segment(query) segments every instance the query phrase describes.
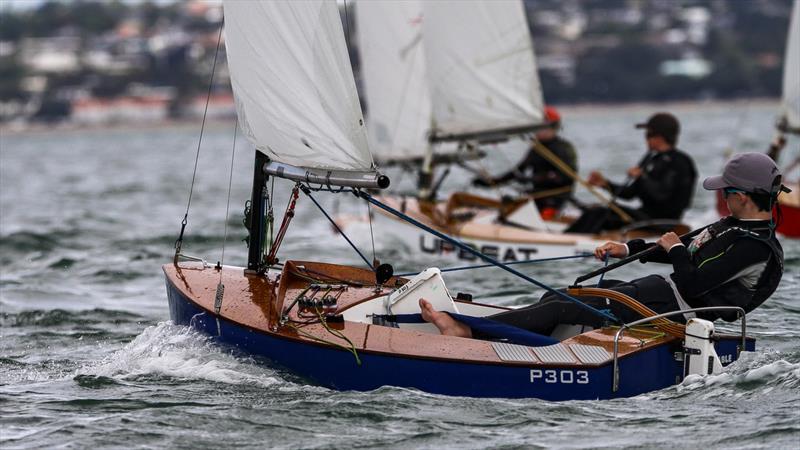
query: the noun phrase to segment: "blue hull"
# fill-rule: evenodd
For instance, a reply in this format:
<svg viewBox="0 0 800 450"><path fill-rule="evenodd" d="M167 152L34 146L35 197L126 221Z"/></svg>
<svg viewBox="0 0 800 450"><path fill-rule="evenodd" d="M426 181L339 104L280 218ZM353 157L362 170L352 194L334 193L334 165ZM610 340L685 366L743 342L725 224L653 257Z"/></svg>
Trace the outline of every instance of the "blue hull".
<svg viewBox="0 0 800 450"><path fill-rule="evenodd" d="M387 385L414 388L431 393L456 396L518 398L536 398L551 400L603 399L632 396L669 387L682 379L682 362L675 361L674 352L681 350L674 344L664 344L620 359L620 386L618 392L612 392L612 367L610 363L592 368L564 366L482 364L451 360L414 358L363 351L359 351L360 366L351 353L334 347L297 340L267 331L255 330L214 315L189 299L167 279L167 290L171 317L174 323L189 326L248 353L265 357L314 383L333 389L368 391ZM722 342L735 353L736 341Z"/></svg>

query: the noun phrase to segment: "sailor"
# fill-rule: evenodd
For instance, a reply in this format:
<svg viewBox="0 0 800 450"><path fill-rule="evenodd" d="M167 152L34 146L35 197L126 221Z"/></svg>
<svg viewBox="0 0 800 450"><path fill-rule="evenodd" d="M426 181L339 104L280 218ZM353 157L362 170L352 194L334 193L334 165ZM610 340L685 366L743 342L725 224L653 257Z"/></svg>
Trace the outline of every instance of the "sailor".
<svg viewBox="0 0 800 450"><path fill-rule="evenodd" d="M504 174L497 177L478 177L473 180L473 185L485 187L499 185L512 181L516 181L525 186L525 193L536 196L535 202L543 218L548 219L556 215L572 195L574 187L574 180L536 152L533 143L527 154L515 168ZM561 115L553 106L545 106L544 115L546 126L535 133L534 139L546 147L573 170L577 172L577 159L574 147L571 143L558 134L561 128Z"/></svg>
<svg viewBox="0 0 800 450"><path fill-rule="evenodd" d="M660 112L653 115L644 123L638 123L635 128L645 128L645 138L648 151L638 164L628 169L626 181L619 184L611 182L599 172L593 170L588 178L588 183L608 190L612 195L612 201L617 198L624 199L638 198L641 202L641 207L635 208L621 207L635 222L656 219L664 219L679 220L686 209L690 206L694 191L697 173L691 157L676 148L681 125L673 115L665 112ZM577 233L595 233L603 230L616 229L626 225L626 221L608 207L596 206L588 208L566 231Z"/></svg>
<svg viewBox="0 0 800 450"><path fill-rule="evenodd" d="M673 271L669 276L651 275L628 282L610 281L603 287L629 295L658 313L710 306L738 306L749 312L764 302L777 288L783 272L783 252L774 232L773 212L779 192L789 190L780 184L780 171L770 157L760 153L744 153L736 156L727 163L721 176L708 177L702 184L706 190L723 190L731 215L707 227L689 242L682 242L675 233L667 232L655 243L648 244L639 238L626 243L608 242L595 249L595 256L601 259L607 256L622 258L656 245L662 249L642 258L642 262L671 263ZM597 328L605 325L604 318L559 295L548 293L534 305L493 315L489 319L548 336L558 324L581 324ZM435 311L427 301L420 299L423 319L435 324L443 334L469 337L484 338L445 313ZM612 314L625 323L642 318L623 305L603 299L580 297L583 302L599 309L610 309ZM698 317L712 321L718 318L729 321L738 319L735 311L699 312ZM672 319L682 321L695 316L688 313Z"/></svg>

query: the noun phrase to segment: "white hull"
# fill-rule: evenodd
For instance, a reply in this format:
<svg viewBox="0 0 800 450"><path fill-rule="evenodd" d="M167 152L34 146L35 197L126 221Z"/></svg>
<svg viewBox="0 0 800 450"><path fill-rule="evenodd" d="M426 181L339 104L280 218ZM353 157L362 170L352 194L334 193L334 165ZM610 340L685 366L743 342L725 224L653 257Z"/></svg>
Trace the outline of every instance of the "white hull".
<svg viewBox="0 0 800 450"><path fill-rule="evenodd" d="M480 238L461 233L451 233L450 235L486 255L503 262L510 262L575 255L590 252L605 242L587 235L567 235L556 232L530 232L505 225L487 224L483 227L497 227L497 238ZM381 234L375 237L376 249L401 249L411 255L433 259L457 262L479 262L478 257L407 222L393 216L376 212L373 217L373 229ZM371 248L370 224L366 216L339 216L336 220L346 235L361 249ZM516 240L503 238L505 229L513 229L517 235L525 235L524 239Z"/></svg>

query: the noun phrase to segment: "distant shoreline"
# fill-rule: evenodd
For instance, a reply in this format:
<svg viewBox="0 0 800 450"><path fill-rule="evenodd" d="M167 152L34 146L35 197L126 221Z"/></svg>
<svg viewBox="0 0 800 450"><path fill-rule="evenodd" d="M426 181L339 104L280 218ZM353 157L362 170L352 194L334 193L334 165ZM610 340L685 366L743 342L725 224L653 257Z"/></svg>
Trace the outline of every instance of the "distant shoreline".
<svg viewBox="0 0 800 450"><path fill-rule="evenodd" d="M171 119L156 122L128 123L109 124L98 126L69 123L68 122L51 124L43 123L30 124L21 126L5 125L0 126L0 135L5 135L46 134L57 133L119 131L141 131L196 127L199 132L202 123L202 119ZM223 119L206 119L205 127L209 127L218 128L235 123L234 119L225 120Z"/></svg>
<svg viewBox="0 0 800 450"><path fill-rule="evenodd" d="M750 106L765 107L774 106L777 112L780 101L780 97L760 97L756 98L744 99L686 101L686 100L666 102L641 102L619 103L593 103L553 105L559 108L575 112L588 112L604 110L611 108L618 110L635 110L644 109L661 110L684 109L691 108L696 110L705 107L717 107L722 105L741 106Z"/></svg>
<svg viewBox="0 0 800 450"><path fill-rule="evenodd" d="M51 124L45 123L38 123L21 125L9 124L0 124L0 136L16 136L30 134L44 134L70 132L85 132L155 130L171 128L189 128L196 127L199 132L202 123L201 119L170 119L165 121L136 123L124 123L96 126L71 123L67 122ZM718 107L723 105L755 107L765 107L774 106L777 116L780 98L760 97L749 99L655 102L612 103L554 104L557 108L573 113L589 113L600 112L608 109L623 110L682 110L690 108L696 110L705 107ZM219 128L232 125L236 120L231 119L206 119L206 127Z"/></svg>

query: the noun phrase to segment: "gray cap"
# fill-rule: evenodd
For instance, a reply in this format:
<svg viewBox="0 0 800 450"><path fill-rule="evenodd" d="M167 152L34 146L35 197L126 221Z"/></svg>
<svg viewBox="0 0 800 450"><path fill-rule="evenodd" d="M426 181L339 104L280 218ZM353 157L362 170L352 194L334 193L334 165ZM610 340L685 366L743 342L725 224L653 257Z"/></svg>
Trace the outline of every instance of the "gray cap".
<svg viewBox="0 0 800 450"><path fill-rule="evenodd" d="M738 154L731 158L725 166L722 175L709 177L703 181L703 187L707 190L715 190L727 188L734 188L753 193L768 193L772 192L776 177L782 174L779 169L771 158L763 153L750 152Z"/></svg>

